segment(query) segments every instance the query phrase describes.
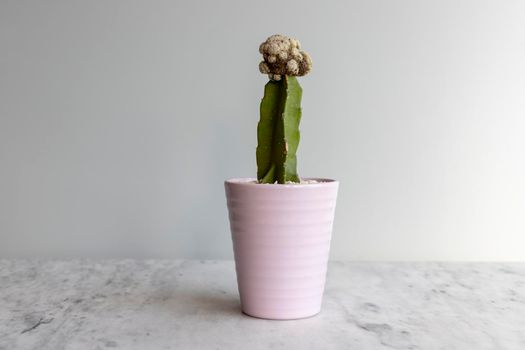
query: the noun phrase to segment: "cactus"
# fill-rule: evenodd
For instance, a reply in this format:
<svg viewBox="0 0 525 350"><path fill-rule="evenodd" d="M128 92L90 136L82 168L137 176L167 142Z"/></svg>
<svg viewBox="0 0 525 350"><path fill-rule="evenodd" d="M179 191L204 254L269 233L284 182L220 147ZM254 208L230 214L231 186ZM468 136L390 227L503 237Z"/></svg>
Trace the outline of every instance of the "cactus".
<svg viewBox="0 0 525 350"><path fill-rule="evenodd" d="M267 74L270 80L266 85L264 95L260 107L260 119L257 129L258 144L256 153L257 163L257 178L260 183L275 183L284 184L290 182L301 182L297 172L297 163L296 154L300 138L299 125L301 117L301 107L302 89L299 84L296 77L308 74L312 68L312 62L310 57L305 51L301 50L301 46L298 40L278 34L269 37L258 48L264 59L259 64L260 73Z"/></svg>
<svg viewBox="0 0 525 350"><path fill-rule="evenodd" d="M266 84L264 95L260 107L260 119L257 130L258 134L258 144L256 153L257 163L257 178L260 183L276 183L283 184L287 182L301 182L297 172L297 165L296 154L300 138L299 125L301 117L301 105L302 90L295 76L284 75L282 80L277 81L271 80Z"/></svg>

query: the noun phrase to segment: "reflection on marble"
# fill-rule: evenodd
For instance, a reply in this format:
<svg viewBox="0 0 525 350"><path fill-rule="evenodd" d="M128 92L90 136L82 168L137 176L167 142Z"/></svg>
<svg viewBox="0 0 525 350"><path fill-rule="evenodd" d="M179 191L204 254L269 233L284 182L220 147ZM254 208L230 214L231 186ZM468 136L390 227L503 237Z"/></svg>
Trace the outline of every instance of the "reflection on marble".
<svg viewBox="0 0 525 350"><path fill-rule="evenodd" d="M48 350L69 349L335 349L525 349L525 263L331 263L322 312L315 317L296 321L270 321L252 318L240 313L233 261L110 260L100 261L87 260L53 261L0 260L0 350L31 349Z"/></svg>

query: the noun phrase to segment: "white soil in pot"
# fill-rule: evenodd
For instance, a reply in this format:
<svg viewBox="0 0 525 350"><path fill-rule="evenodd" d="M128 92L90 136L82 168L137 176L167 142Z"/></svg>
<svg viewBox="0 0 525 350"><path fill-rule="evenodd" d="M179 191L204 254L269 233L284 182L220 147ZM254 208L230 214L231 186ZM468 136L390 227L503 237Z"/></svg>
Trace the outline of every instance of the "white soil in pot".
<svg viewBox="0 0 525 350"><path fill-rule="evenodd" d="M288 181L284 183L287 185L297 185L312 184L316 184L324 182L322 181L321 181L313 179L309 179L305 180L301 179L300 182L296 182ZM256 180L252 181L250 181L251 183L264 185L266 184L260 183ZM276 181L274 184L278 184Z"/></svg>
<svg viewBox="0 0 525 350"><path fill-rule="evenodd" d="M288 181L284 183L287 184L315 184L320 183L320 181L312 179L305 180L301 179L299 183Z"/></svg>

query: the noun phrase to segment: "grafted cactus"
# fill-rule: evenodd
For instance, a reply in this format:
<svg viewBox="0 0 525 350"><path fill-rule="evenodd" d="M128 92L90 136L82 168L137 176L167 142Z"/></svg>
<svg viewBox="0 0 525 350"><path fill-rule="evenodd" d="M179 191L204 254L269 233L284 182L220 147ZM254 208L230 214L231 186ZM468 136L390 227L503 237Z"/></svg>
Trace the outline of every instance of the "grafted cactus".
<svg viewBox="0 0 525 350"><path fill-rule="evenodd" d="M289 182L301 182L297 172L297 161L296 154L300 138L299 125L301 117L301 105L302 89L299 84L296 77L307 74L311 69L312 64L309 55L300 49L299 41L280 35L272 35L261 45L259 49L264 59L259 66L261 73L268 74L270 81L266 84L264 95L260 107L260 119L257 130L258 134L258 144L256 153L257 163L257 178L260 183L276 183L283 184Z"/></svg>

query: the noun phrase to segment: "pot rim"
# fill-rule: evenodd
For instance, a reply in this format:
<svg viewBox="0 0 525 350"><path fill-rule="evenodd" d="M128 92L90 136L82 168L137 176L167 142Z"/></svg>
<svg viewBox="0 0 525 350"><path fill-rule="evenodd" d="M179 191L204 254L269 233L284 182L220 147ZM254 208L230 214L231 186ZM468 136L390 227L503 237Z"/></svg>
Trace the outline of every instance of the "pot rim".
<svg viewBox="0 0 525 350"><path fill-rule="evenodd" d="M258 180L255 178L250 177L248 178L233 178L225 180L224 183L230 185L242 186L253 187L253 186L260 187L279 189L280 188L302 188L309 187L307 188L316 187L321 187L338 186L339 182L340 181L332 179L326 178L321 178L311 177L303 178L303 180L313 180L320 181L317 183L303 183L281 184L264 184L253 182Z"/></svg>

